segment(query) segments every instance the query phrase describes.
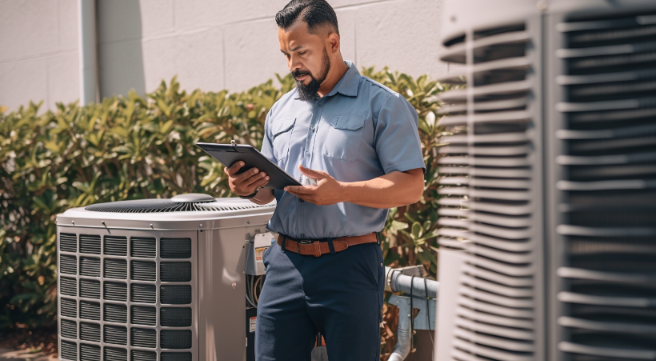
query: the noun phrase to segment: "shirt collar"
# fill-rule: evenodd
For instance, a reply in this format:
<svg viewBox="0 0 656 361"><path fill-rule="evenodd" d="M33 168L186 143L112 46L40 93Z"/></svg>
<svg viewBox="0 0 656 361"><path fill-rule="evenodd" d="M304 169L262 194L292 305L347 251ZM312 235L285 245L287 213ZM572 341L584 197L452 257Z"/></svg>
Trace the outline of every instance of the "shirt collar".
<svg viewBox="0 0 656 361"><path fill-rule="evenodd" d="M352 62L347 60L345 62L349 69L347 71L327 96L331 96L338 92L342 94L342 95L354 97L358 94L359 83L361 75L355 66Z"/></svg>

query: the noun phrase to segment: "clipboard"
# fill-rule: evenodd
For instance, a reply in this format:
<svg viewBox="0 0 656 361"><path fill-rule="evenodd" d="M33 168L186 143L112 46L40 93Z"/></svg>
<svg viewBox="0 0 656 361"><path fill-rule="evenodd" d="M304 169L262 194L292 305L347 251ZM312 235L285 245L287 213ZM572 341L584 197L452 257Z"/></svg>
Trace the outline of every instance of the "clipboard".
<svg viewBox="0 0 656 361"><path fill-rule="evenodd" d="M301 184L287 173L260 153L257 149L249 145L235 144L195 143L198 147L227 167L231 166L238 161L243 161L245 164L237 174L242 173L254 167L266 173L270 179L268 184L263 188L282 189L287 186L300 186Z"/></svg>

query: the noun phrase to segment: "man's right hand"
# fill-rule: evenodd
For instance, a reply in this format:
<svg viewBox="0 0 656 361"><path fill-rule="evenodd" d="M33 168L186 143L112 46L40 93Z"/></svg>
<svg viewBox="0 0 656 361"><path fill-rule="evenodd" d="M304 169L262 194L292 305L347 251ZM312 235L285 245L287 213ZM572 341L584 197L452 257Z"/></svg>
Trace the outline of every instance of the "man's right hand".
<svg viewBox="0 0 656 361"><path fill-rule="evenodd" d="M246 163L239 161L228 168L224 168L224 172L229 176L229 186L232 192L241 196L247 196L253 194L258 189L266 185L269 181L269 177L264 172L260 172L257 168L252 168L240 174L236 174Z"/></svg>

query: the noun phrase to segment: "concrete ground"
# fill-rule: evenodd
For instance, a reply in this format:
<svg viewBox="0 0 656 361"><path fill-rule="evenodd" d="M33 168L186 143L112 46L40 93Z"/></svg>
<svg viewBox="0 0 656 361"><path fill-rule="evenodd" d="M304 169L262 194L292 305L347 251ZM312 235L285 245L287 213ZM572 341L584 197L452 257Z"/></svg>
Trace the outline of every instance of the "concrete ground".
<svg viewBox="0 0 656 361"><path fill-rule="evenodd" d="M28 350L16 350L6 349L0 348L0 361L53 361L57 360L57 354L47 355L39 352L35 353L31 352Z"/></svg>

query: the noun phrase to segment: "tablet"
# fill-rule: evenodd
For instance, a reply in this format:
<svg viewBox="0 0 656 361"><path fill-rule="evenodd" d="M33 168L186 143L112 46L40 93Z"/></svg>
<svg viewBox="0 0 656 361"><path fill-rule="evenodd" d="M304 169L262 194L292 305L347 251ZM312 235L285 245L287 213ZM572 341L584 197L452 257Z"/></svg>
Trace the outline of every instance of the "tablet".
<svg viewBox="0 0 656 361"><path fill-rule="evenodd" d="M196 143L197 146L227 167L231 166L238 161L243 161L246 165L241 168L238 174L255 167L261 171L264 171L270 178L269 182L264 188L282 189L287 186L300 186L301 184L275 164L269 160L256 149L250 145L234 144Z"/></svg>

